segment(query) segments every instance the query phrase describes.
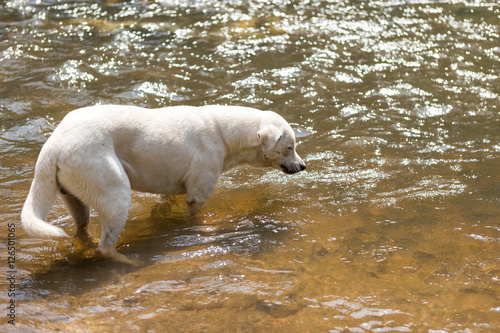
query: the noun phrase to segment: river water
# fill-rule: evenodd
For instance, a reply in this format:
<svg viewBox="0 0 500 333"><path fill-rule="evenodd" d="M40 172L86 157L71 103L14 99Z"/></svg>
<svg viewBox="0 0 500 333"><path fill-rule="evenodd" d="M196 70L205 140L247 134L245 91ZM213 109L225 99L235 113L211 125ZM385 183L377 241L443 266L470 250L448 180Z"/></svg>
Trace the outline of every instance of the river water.
<svg viewBox="0 0 500 333"><path fill-rule="evenodd" d="M0 244L2 299L0 330L93 332L412 332L491 332L500 329L500 6L496 0L466 1L413 0L335 1L205 0L105 1L8 0L0 2ZM186 221L182 197L160 204L155 196L135 192L127 225L118 242L120 252L143 261L138 268L98 259L70 239L45 240L27 237L19 223L19 214L31 182L36 158L44 142L66 113L81 106L110 103L129 104L151 107L175 105L232 104L274 110L286 118L297 132L298 151L309 166L306 171L290 177L277 171L240 169L224 175L198 221ZM76 230L61 202L56 202L49 219L71 234ZM101 234L98 219L93 215L90 230L96 238ZM15 301L15 326L8 324L11 301ZM9 240L17 252L9 256ZM8 226L14 222L16 231L9 233ZM16 283L8 287L12 273Z"/></svg>

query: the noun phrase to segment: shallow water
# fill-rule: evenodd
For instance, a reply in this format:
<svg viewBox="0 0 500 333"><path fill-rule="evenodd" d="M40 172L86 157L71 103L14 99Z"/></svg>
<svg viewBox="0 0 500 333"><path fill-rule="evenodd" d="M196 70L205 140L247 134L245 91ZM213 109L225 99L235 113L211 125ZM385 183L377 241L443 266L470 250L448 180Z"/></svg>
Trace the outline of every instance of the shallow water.
<svg viewBox="0 0 500 333"><path fill-rule="evenodd" d="M15 326L9 325L8 309L3 305L0 330L44 331L231 332L384 332L388 331L485 332L500 330L500 109L500 7L496 1L246 1L232 0L100 1L13 0L0 3L0 212L2 304L15 300ZM27 237L19 223L20 209L29 188L37 155L44 141L67 112L81 106L107 103L133 104L150 107L174 105L233 104L273 110L284 116L298 132L298 151L309 166L306 171L290 177L275 171L240 169L223 176L198 222L186 222L182 197L160 205L156 196L134 193L128 223L119 241L119 251L145 262L138 268L93 258L93 253L68 240L44 240ZM76 229L60 201L56 203L49 219L71 233ZM15 242L15 296L9 294L9 223L17 223L10 240ZM93 215L91 233L99 237L99 220Z"/></svg>

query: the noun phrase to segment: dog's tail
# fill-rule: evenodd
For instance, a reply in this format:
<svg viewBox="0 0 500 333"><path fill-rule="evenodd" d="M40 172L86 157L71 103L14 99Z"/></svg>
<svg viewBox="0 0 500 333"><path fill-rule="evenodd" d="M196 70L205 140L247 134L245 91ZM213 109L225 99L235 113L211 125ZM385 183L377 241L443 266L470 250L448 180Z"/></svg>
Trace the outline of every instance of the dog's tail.
<svg viewBox="0 0 500 333"><path fill-rule="evenodd" d="M29 236L46 238L53 237L69 237L60 227L48 223L44 220L49 212L57 196L59 187L56 176L57 172L57 153L46 145L42 149L35 168L35 176L21 213L21 217L22 225Z"/></svg>

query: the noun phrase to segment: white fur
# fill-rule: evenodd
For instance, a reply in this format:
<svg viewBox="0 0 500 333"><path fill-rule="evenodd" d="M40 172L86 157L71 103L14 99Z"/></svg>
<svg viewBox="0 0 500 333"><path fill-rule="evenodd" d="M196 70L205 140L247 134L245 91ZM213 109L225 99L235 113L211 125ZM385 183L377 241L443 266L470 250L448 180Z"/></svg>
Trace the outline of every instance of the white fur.
<svg viewBox="0 0 500 333"><path fill-rule="evenodd" d="M280 116L274 112L234 106L207 106L199 107L181 106L158 109L147 109L130 106L105 105L83 108L70 112L55 130L42 149L35 168L35 176L21 215L23 226L29 235L41 237L67 236L62 229L44 221L56 197L60 194L77 224L77 235L86 237L90 206L97 211L102 227L102 234L98 250L105 255L115 256L114 245L125 224L131 199L131 190L162 194L186 194L186 202L193 206L199 205L212 193L222 172L243 165L278 168L287 173L294 173L305 169L305 164L295 151L295 136L289 124Z"/></svg>

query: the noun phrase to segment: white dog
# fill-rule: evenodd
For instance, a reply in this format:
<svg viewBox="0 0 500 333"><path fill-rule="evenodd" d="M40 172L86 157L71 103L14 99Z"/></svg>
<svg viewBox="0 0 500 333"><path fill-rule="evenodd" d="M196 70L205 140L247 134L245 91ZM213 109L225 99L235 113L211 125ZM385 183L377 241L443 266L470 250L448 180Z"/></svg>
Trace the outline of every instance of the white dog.
<svg viewBox="0 0 500 333"><path fill-rule="evenodd" d="M76 237L88 240L87 230L90 206L97 211L103 229L97 251L103 255L124 262L132 262L116 251L115 244L126 222L131 201L131 190L169 195L186 194L186 201L195 211L213 191L222 172L244 165L275 168L291 174L304 170L306 166L296 152L294 132L286 121L274 112L234 106L207 106L199 107L181 106L158 109L147 109L129 106L104 105L84 108L70 112L62 121L42 148L35 169L35 176L21 214L23 227L29 235L40 237L68 236L62 229L44 221L59 193L77 225Z"/></svg>

